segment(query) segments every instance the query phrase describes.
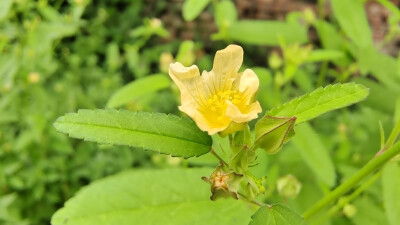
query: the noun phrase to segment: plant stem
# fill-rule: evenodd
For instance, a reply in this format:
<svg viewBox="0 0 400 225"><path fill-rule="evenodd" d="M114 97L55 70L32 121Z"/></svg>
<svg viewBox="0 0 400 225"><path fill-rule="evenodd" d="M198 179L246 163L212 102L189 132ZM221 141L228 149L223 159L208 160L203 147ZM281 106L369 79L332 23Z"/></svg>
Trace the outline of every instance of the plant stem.
<svg viewBox="0 0 400 225"><path fill-rule="evenodd" d="M371 160L353 176L334 190L332 191L318 202L306 211L303 215L304 219L306 220L310 218L332 202L347 192L351 189L367 176L374 171L380 167L388 161L395 156L400 153L400 141L386 151L380 155L376 157Z"/></svg>
<svg viewBox="0 0 400 225"><path fill-rule="evenodd" d="M325 79L328 67L328 62L323 62L323 64L322 64L320 72L318 77L317 86L323 86Z"/></svg>
<svg viewBox="0 0 400 225"><path fill-rule="evenodd" d="M219 161L220 159L220 163L221 162L225 165L229 165L214 151L211 147L210 153L214 155Z"/></svg>
<svg viewBox="0 0 400 225"><path fill-rule="evenodd" d="M385 145L386 148L390 147L395 141L400 131L400 120L399 120L389 136Z"/></svg>
<svg viewBox="0 0 400 225"><path fill-rule="evenodd" d="M371 177L363 184L358 188L350 195L343 198L343 202L341 199L338 203L338 204L333 207L323 216L316 221L311 224L312 225L314 225L319 224L333 215L337 212L347 204L353 200L357 197L366 189L371 185L379 178L382 173L381 171L380 171L376 173Z"/></svg>
<svg viewBox="0 0 400 225"><path fill-rule="evenodd" d="M251 200L247 199L247 197L241 193L239 192L238 191L238 195L244 200L248 202L256 205L262 207L266 205L266 204L259 202L255 200Z"/></svg>
<svg viewBox="0 0 400 225"><path fill-rule="evenodd" d="M389 136L386 142L382 148L380 149L376 155L376 156L380 155L384 152L390 147L391 147L397 138L398 135L400 131L400 120L399 120Z"/></svg>

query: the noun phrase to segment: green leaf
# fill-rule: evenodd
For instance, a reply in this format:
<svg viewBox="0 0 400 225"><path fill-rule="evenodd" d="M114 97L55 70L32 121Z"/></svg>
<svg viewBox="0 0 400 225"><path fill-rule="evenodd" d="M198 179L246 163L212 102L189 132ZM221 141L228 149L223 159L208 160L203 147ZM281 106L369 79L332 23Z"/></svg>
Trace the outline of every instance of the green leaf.
<svg viewBox="0 0 400 225"><path fill-rule="evenodd" d="M391 225L397 225L400 220L400 188L399 190L400 184L400 167L397 162L393 161L395 162L390 162L384 167L382 176L383 196L385 209L387 217Z"/></svg>
<svg viewBox="0 0 400 225"><path fill-rule="evenodd" d="M330 49L337 50L343 49L344 43L343 37L341 36L339 31L333 25L329 23L324 20L318 20L314 25L319 36L320 37L322 46L326 49Z"/></svg>
<svg viewBox="0 0 400 225"><path fill-rule="evenodd" d="M393 113L395 109L395 105L393 104L387 104L387 102L395 102L396 100L396 96L399 96L400 92L397 92L392 90L388 88L383 84L375 81L369 78L362 77L358 77L354 79L354 81L367 87L370 91L370 93L368 97L362 104L364 104L374 109L391 114ZM382 99L386 99L383 102Z"/></svg>
<svg viewBox="0 0 400 225"><path fill-rule="evenodd" d="M367 195L365 195L360 198L359 198L354 201L354 205L357 209L357 213L351 218L352 222L352 224L357 225L389 225L388 221L385 217L385 215L380 204Z"/></svg>
<svg viewBox="0 0 400 225"><path fill-rule="evenodd" d="M190 66L194 63L195 59L194 46L194 42L192 41L184 41L180 44L179 49L179 50L176 56L176 61L181 63L185 66Z"/></svg>
<svg viewBox="0 0 400 225"><path fill-rule="evenodd" d="M286 143L289 139L293 137L295 133L293 129L296 119L296 117L277 117L265 116L256 123L255 128L256 135L255 138L255 146L263 149L268 153L273 154L278 152L284 143Z"/></svg>
<svg viewBox="0 0 400 225"><path fill-rule="evenodd" d="M326 49L341 51L345 51L347 46L347 43L340 33L338 29L331 24L323 20L318 20L314 25L315 27L321 42L322 46ZM337 60L335 60L332 62L341 67L346 67L351 61L349 57L350 56L344 55L345 56Z"/></svg>
<svg viewBox="0 0 400 225"><path fill-rule="evenodd" d="M111 109L107 110L79 110L78 113L70 113L57 119L54 125L57 130L68 134L72 137L105 144L125 145L135 147L140 147L145 149L175 156L181 156L186 158L194 156L198 156L209 152L212 142L210 136L200 130L193 121L173 115L169 115L158 113L120 111Z"/></svg>
<svg viewBox="0 0 400 225"><path fill-rule="evenodd" d="M333 12L341 27L345 33L357 46L361 47L367 47L373 45L372 34L371 30L369 26L363 4L360 0L334 0L331 1Z"/></svg>
<svg viewBox="0 0 400 225"><path fill-rule="evenodd" d="M322 141L317 134L307 122L296 127L296 136L293 138L292 142L306 163L316 175L318 179L322 181L331 187L335 184L336 176L335 169L332 161L327 149Z"/></svg>
<svg viewBox="0 0 400 225"><path fill-rule="evenodd" d="M306 60L306 62L315 62L326 61L330 61L340 59L344 57L344 55L342 51L332 50L316 50L312 51Z"/></svg>
<svg viewBox="0 0 400 225"><path fill-rule="evenodd" d="M264 206L259 209L252 217L252 221L248 224L251 225L300 225L305 224L302 217L292 210L283 205L279 204L275 204L271 206Z"/></svg>
<svg viewBox="0 0 400 225"><path fill-rule="evenodd" d="M307 42L307 29L299 24L293 23L287 23L279 21L265 21L247 20L243 20L235 23L230 26L228 30L229 37L236 41L237 41L249 44L268 45L280 45L280 39L284 39L286 44L301 43Z"/></svg>
<svg viewBox="0 0 400 225"><path fill-rule="evenodd" d="M13 1L14 0L1 0L0 3L0 21L4 19L7 15L12 5Z"/></svg>
<svg viewBox="0 0 400 225"><path fill-rule="evenodd" d="M350 105L360 101L367 97L369 90L363 86L358 84L352 83L329 85L323 88L321 87L308 94L304 95L282 105L275 107L265 114L267 115L277 117L290 117L297 116L296 124L298 124L314 118L329 111Z"/></svg>
<svg viewBox="0 0 400 225"><path fill-rule="evenodd" d="M215 21L219 29L225 29L229 27L236 22L238 17L235 4L230 0L224 0L217 3L215 11Z"/></svg>
<svg viewBox="0 0 400 225"><path fill-rule="evenodd" d="M191 21L195 19L206 7L210 2L212 0L185 0L185 1L183 4L183 10L182 8L183 18L187 21Z"/></svg>
<svg viewBox="0 0 400 225"><path fill-rule="evenodd" d="M169 87L170 83L170 79L163 74L157 74L153 75L147 76L146 77L135 80L126 85L113 94L106 106L112 108L118 107L127 103L133 101L137 100L143 96L157 91L165 88Z"/></svg>
<svg viewBox="0 0 400 225"><path fill-rule="evenodd" d="M106 54L106 63L110 71L115 71L119 68L121 64L121 60L120 51L118 44L114 42L111 43L107 45Z"/></svg>
<svg viewBox="0 0 400 225"><path fill-rule="evenodd" d="M141 170L129 171L100 180L84 188L74 197L66 202L65 206L54 214L51 221L51 225L81 225L94 224L98 225L121 224L129 224L152 225L156 224L169 225L203 225L206 221L208 225L219 225L248 224L253 211L245 202L232 199L221 199L215 202L210 200L210 189L208 184L199 178L211 174L212 169L175 169L153 170Z"/></svg>
<svg viewBox="0 0 400 225"><path fill-rule="evenodd" d="M360 50L357 56L358 60L358 64L360 69L363 74L372 73L376 79L377 79L388 87L393 90L400 91L400 81L397 70L398 69L398 65L397 61L393 57L383 54L379 52L371 46L369 48L365 48Z"/></svg>

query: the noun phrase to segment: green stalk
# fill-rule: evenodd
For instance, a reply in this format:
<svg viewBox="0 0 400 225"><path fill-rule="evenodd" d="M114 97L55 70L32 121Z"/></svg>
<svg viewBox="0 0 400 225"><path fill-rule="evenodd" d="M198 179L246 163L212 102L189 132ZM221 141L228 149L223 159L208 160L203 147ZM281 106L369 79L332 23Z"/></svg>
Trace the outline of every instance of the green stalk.
<svg viewBox="0 0 400 225"><path fill-rule="evenodd" d="M306 211L303 215L304 219L306 220L313 216L323 209L332 202L350 190L362 180L377 169L384 165L388 161L400 153L400 141L386 151L371 160L353 176L323 198Z"/></svg>
<svg viewBox="0 0 400 225"><path fill-rule="evenodd" d="M371 177L363 184L358 188L350 195L343 198L343 202L342 199L341 199L338 204L333 207L323 216L315 222L314 222L310 225L314 225L319 224L326 220L327 219L332 216L345 206L345 205L349 203L357 197L365 190L369 187L380 177L381 173L381 171L380 171L376 173Z"/></svg>
<svg viewBox="0 0 400 225"><path fill-rule="evenodd" d="M385 145L386 149L387 148L392 145L395 141L397 137L400 132L400 120L399 120L389 136Z"/></svg>

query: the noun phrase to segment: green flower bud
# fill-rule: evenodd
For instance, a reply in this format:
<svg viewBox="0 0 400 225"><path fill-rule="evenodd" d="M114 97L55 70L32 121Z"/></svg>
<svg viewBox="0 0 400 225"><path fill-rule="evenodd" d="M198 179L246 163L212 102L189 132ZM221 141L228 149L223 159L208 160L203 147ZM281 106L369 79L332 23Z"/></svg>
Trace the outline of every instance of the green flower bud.
<svg viewBox="0 0 400 225"><path fill-rule="evenodd" d="M312 24L316 21L316 17L313 10L309 8L307 8L303 11L303 15L304 19L307 24Z"/></svg>
<svg viewBox="0 0 400 225"><path fill-rule="evenodd" d="M278 179L277 182L277 188L280 195L286 198L292 198L292 199L296 198L299 193L301 189L301 184L293 175L289 174L290 175L287 175Z"/></svg>
<svg viewBox="0 0 400 225"><path fill-rule="evenodd" d="M159 65L161 72L166 73L168 73L170 64L174 62L174 58L171 53L167 52L163 52L160 56L159 63Z"/></svg>
<svg viewBox="0 0 400 225"><path fill-rule="evenodd" d="M268 59L268 61L270 68L276 70L280 68L282 66L283 62L281 57L278 53L274 51L275 52L272 52Z"/></svg>
<svg viewBox="0 0 400 225"><path fill-rule="evenodd" d="M343 208L343 212L346 217L351 218L357 213L357 209L356 206L355 206L351 204L346 204Z"/></svg>
<svg viewBox="0 0 400 225"><path fill-rule="evenodd" d="M256 136L255 145L260 148L264 149L268 153L273 154L278 152L281 148L284 143L285 143L293 137L295 133L294 129L294 125L297 117L278 117L266 116L259 120L256 124L255 128Z"/></svg>

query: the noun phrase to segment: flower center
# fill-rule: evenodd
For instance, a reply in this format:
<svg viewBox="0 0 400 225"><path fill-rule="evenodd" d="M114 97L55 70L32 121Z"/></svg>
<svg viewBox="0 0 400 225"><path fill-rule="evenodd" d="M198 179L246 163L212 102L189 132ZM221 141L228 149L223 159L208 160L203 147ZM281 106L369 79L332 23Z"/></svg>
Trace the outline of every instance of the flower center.
<svg viewBox="0 0 400 225"><path fill-rule="evenodd" d="M236 91L226 90L228 91L220 91L217 93L209 97L207 101L207 107L213 112L220 112L218 113L224 112L227 106L226 100L228 100L234 104L236 105L240 103L240 96L238 92Z"/></svg>
<svg viewBox="0 0 400 225"><path fill-rule="evenodd" d="M229 176L227 175L222 174L219 170L215 178L214 179L214 187L217 188L227 188L227 183L226 183L229 178Z"/></svg>

